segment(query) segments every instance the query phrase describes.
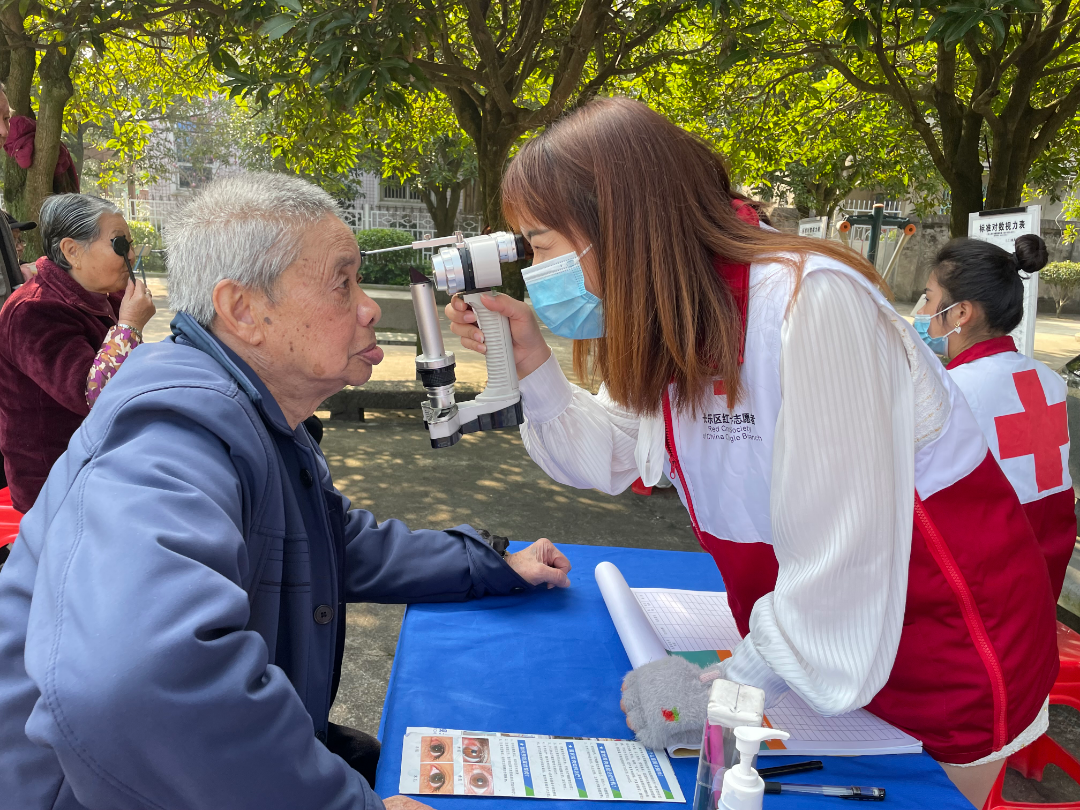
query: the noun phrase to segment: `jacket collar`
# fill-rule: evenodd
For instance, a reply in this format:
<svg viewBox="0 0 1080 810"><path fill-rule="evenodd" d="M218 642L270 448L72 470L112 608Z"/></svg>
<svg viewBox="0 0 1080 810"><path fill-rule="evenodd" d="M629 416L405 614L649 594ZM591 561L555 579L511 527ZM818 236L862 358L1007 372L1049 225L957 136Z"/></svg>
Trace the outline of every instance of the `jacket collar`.
<svg viewBox="0 0 1080 810"><path fill-rule="evenodd" d="M170 324L173 335L172 340L176 343L193 347L206 353L219 363L237 383L260 413L265 423L282 433L295 436L295 431L289 426L280 407L264 383L255 371L233 351L186 313L180 311Z"/></svg>
<svg viewBox="0 0 1080 810"><path fill-rule="evenodd" d="M948 363L946 368L950 370L975 360L1001 353L1017 351L1012 337L1007 335L1000 337L987 339L967 348Z"/></svg>
<svg viewBox="0 0 1080 810"><path fill-rule="evenodd" d="M43 256L37 260L36 265L38 272L36 276L37 282L68 303L91 314L109 318L115 322L116 316L108 295L90 292L80 285L65 269Z"/></svg>

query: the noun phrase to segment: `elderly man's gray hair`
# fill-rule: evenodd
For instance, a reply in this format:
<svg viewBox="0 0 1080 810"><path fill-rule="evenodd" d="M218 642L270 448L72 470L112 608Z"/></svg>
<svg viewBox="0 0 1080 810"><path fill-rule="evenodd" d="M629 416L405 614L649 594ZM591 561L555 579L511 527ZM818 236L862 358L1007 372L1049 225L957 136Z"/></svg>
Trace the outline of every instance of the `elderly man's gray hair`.
<svg viewBox="0 0 1080 810"><path fill-rule="evenodd" d="M246 288L258 290L271 297L278 277L300 254L302 230L329 215L340 216L340 209L331 196L313 184L294 176L270 173L239 173L214 181L182 208L164 227L170 302L175 310L187 313L203 326L209 327L215 315L212 295L215 284L224 279L229 279Z"/></svg>
<svg viewBox="0 0 1080 810"><path fill-rule="evenodd" d="M72 270L60 247L61 240L71 238L86 248L100 237L100 218L104 213L122 214L121 210L114 204L106 200L89 195L67 193L48 197L43 203L39 215L43 251L49 259L66 270Z"/></svg>

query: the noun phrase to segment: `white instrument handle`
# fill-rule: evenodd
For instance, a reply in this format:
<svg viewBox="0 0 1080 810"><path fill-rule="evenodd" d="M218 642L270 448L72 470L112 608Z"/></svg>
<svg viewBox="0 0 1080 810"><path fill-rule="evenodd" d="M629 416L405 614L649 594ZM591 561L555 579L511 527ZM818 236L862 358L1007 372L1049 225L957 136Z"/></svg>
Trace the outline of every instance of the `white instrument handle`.
<svg viewBox="0 0 1080 810"><path fill-rule="evenodd" d="M509 321L506 317L487 309L482 302L481 293L471 293L463 296L464 301L471 306L477 318L477 324L484 334L487 351L485 356L488 376L485 390L477 397L477 401L496 400L504 400L517 401L519 394L519 384L514 357Z"/></svg>

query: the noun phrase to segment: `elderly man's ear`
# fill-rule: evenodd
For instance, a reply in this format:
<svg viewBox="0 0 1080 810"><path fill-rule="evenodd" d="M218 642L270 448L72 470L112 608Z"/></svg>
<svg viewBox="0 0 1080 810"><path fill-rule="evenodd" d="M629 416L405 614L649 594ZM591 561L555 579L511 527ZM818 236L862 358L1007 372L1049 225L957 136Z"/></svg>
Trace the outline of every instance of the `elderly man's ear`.
<svg viewBox="0 0 1080 810"><path fill-rule="evenodd" d="M272 323L265 311L268 303L265 295L244 287L229 279L223 279L215 285L212 296L216 315L213 327L216 332L223 332L236 338L251 346L261 345L265 339L265 327Z"/></svg>

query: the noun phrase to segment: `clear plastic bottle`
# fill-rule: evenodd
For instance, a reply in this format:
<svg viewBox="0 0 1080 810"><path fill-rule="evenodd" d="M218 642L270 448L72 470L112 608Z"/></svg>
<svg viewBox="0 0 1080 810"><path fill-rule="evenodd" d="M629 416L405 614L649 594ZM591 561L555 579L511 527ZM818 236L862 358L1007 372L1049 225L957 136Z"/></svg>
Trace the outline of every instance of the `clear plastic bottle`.
<svg viewBox="0 0 1080 810"><path fill-rule="evenodd" d="M764 691L758 688L720 679L713 681L710 690L706 721L701 748L692 810L716 810L726 770L738 761L734 729L740 726L761 727L764 715ZM753 768L756 761L756 756L747 766Z"/></svg>

